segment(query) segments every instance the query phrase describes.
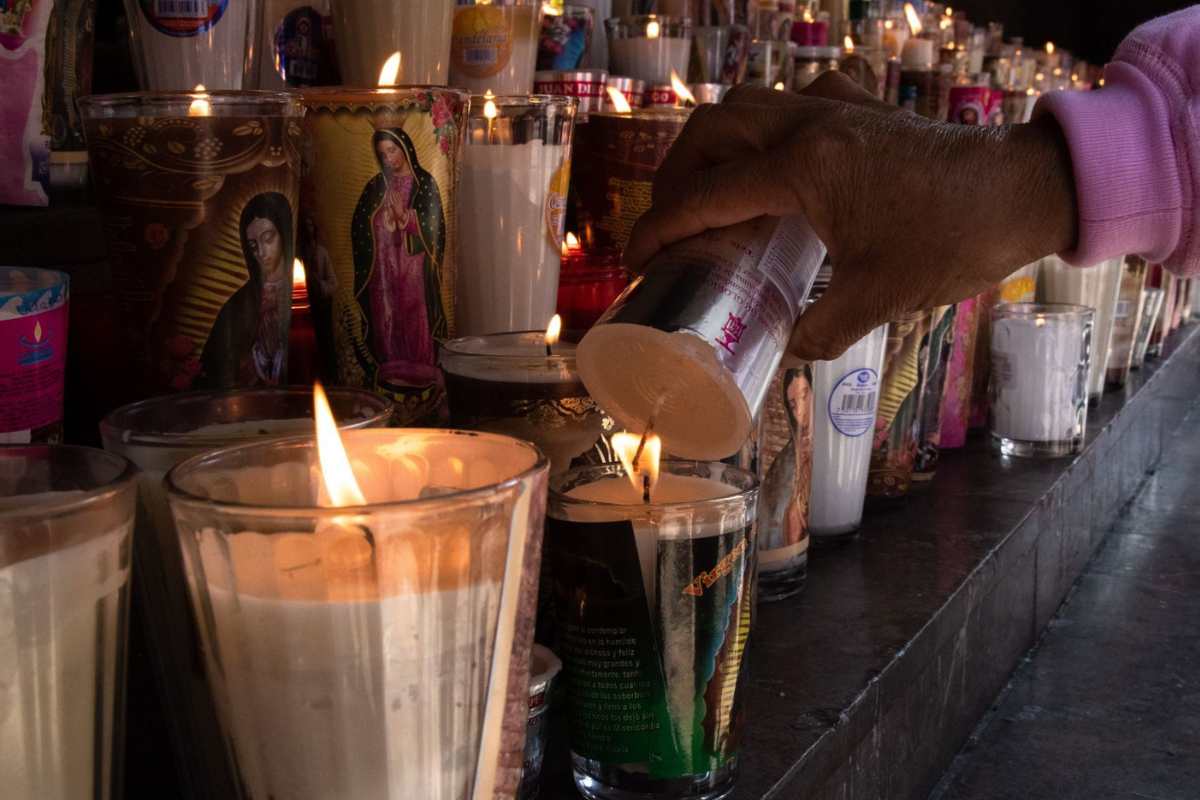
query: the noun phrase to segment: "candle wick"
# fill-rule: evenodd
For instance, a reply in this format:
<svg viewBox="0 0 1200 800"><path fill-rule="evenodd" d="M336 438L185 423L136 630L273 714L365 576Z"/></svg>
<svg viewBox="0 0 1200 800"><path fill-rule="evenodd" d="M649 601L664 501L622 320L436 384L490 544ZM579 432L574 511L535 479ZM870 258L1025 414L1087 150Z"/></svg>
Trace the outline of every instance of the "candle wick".
<svg viewBox="0 0 1200 800"><path fill-rule="evenodd" d="M547 342L545 346L546 352L547 357L551 357L553 356L551 343Z"/></svg>
<svg viewBox="0 0 1200 800"><path fill-rule="evenodd" d="M657 417L665 398L665 394L660 394L655 402L643 433L640 439L630 464L633 471L637 471L640 459L646 444L648 436L652 433Z"/></svg>
<svg viewBox="0 0 1200 800"><path fill-rule="evenodd" d="M651 486L650 477L648 474L643 476L642 483L643 481L643 503L650 503L650 492Z"/></svg>

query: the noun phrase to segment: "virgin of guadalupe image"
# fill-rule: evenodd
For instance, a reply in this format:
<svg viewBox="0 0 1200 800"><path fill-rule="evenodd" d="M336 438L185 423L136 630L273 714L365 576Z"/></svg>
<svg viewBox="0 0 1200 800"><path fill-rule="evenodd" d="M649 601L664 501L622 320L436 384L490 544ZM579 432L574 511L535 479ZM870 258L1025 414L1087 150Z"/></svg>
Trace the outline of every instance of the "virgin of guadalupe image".
<svg viewBox="0 0 1200 800"><path fill-rule="evenodd" d="M435 399L443 380L436 364L436 342L448 338L448 322L441 298L442 260L445 252L446 232L440 189L431 174L420 166L411 137L399 128L384 128L373 134L373 145L380 172L368 182L361 195L352 220L355 295L367 322L366 343L374 363L362 364L376 384L395 393L410 413L429 411L429 399Z"/></svg>
<svg viewBox="0 0 1200 800"><path fill-rule="evenodd" d="M802 368L790 369L785 372L782 383L782 401L791 435L779 453L771 463L763 479L760 518L765 521L761 528L765 535L759 545L761 551L776 550L798 544L803 541L807 533L808 509L811 495L813 452L813 407L811 367L807 365Z"/></svg>
<svg viewBox="0 0 1200 800"><path fill-rule="evenodd" d="M199 384L203 389L286 384L286 349L290 322L292 266L294 257L293 212L288 199L279 192L267 192L255 196L244 206L239 223L240 238L249 279L222 305L201 354L201 377Z"/></svg>

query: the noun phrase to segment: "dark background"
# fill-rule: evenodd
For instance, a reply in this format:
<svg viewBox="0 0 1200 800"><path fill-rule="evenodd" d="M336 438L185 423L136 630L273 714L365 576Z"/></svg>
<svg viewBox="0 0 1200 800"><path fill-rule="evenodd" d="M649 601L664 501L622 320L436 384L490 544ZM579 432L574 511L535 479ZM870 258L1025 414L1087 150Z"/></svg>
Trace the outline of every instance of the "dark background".
<svg viewBox="0 0 1200 800"><path fill-rule="evenodd" d="M1181 0L944 0L956 10L963 9L974 24L983 26L992 21L1004 23L1006 37L1023 36L1026 43L1039 47L1049 40L1093 64L1102 64L1108 61L1122 39L1139 24L1155 17L1192 5Z"/></svg>

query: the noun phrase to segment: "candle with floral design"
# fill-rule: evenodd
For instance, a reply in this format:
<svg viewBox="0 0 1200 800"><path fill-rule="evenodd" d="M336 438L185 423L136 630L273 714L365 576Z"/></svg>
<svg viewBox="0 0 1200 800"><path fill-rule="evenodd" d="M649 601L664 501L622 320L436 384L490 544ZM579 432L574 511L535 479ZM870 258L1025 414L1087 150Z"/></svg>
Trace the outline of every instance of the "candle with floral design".
<svg viewBox="0 0 1200 800"><path fill-rule="evenodd" d="M332 363L324 364L325 374L336 384L374 390L396 403L396 424L435 423L445 418L445 382L438 365L441 346L455 334L458 188L468 92L442 87L331 88L305 90L305 166L301 192L301 249L328 266L320 286L310 269L308 283L318 344Z"/></svg>
<svg viewBox="0 0 1200 800"><path fill-rule="evenodd" d="M109 261L125 318L128 351L139 396L203 388L209 389L286 384L292 272L300 166L301 104L293 95L269 92L201 92L95 96L80 100L95 190L104 226Z"/></svg>

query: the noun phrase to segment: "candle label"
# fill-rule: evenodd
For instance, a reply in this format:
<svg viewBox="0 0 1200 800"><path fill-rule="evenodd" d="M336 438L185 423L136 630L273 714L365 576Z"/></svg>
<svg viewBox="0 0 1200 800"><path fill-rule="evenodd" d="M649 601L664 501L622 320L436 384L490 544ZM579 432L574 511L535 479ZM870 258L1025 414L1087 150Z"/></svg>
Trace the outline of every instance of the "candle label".
<svg viewBox="0 0 1200 800"><path fill-rule="evenodd" d="M778 370L761 412L763 423L763 474L759 510L759 568L760 574L794 567L795 560L807 550L809 542L808 519L812 492L815 406L811 363L802 367Z"/></svg>
<svg viewBox="0 0 1200 800"><path fill-rule="evenodd" d="M331 42L324 32L322 15L312 7L302 6L291 11L279 22L274 36L275 60L276 67L283 80L291 86L304 87L325 83L331 70L329 64Z"/></svg>
<svg viewBox="0 0 1200 800"><path fill-rule="evenodd" d="M316 334L337 383L376 391L396 402L396 424L437 423L446 417L444 382L438 366L438 347L453 336L454 324L458 189L467 93L453 88L398 90L385 101L373 101L370 94L348 98L317 90L306 96L306 169L302 186L301 250L329 264L326 297L309 294Z"/></svg>
<svg viewBox="0 0 1200 800"><path fill-rule="evenodd" d="M744 661L750 631L754 537L751 527L692 538L644 541L649 532L636 532L629 521L594 523L567 522L550 517L548 523L550 567L556 589L560 651L564 664L571 749L580 756L609 764L644 765L652 780L698 775L723 767L740 751L747 677Z"/></svg>
<svg viewBox="0 0 1200 800"><path fill-rule="evenodd" d="M546 231L548 239L557 252L561 252L565 234L565 222L567 201L570 179L570 170L571 162L568 156L552 177L547 192L547 198L545 211Z"/></svg>
<svg viewBox="0 0 1200 800"><path fill-rule="evenodd" d="M879 375L874 369L864 367L852 371L840 379L830 394L827 405L828 416L836 430L843 435L854 438L862 435L874 427L878 397Z"/></svg>
<svg viewBox="0 0 1200 800"><path fill-rule="evenodd" d="M455 68L465 75L474 78L487 78L498 74L511 60L513 48L512 21L513 7L498 5L466 5L455 8L451 40L451 56Z"/></svg>
<svg viewBox="0 0 1200 800"><path fill-rule="evenodd" d="M67 349L68 289L65 276L63 282L47 288L0 297L0 434L0 443L58 442L61 434L60 422L63 415L63 389Z"/></svg>
<svg viewBox="0 0 1200 800"><path fill-rule="evenodd" d="M910 486L919 435L922 379L927 360L923 358L932 316L927 312L917 312L902 317L890 323L868 475L868 496L902 497Z"/></svg>
<svg viewBox="0 0 1200 800"><path fill-rule="evenodd" d="M85 121L90 164L105 233L109 262L124 313L128 351L138 384L136 391L144 395L177 391L285 384L300 160L300 125L298 116L211 116L91 118Z"/></svg>
<svg viewBox="0 0 1200 800"><path fill-rule="evenodd" d="M190 37L207 31L216 25L225 12L229 0L137 0L144 16L151 26L163 34L175 37Z"/></svg>

